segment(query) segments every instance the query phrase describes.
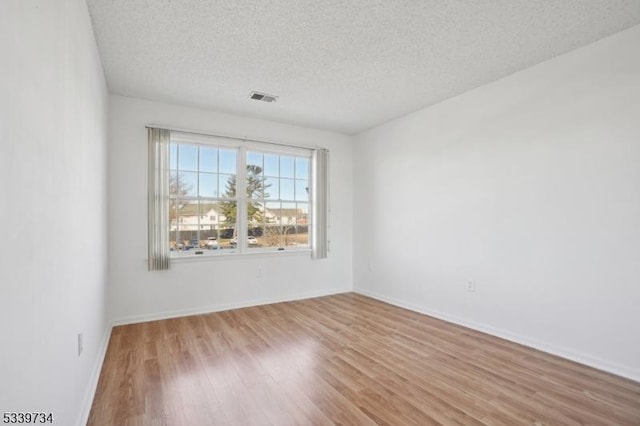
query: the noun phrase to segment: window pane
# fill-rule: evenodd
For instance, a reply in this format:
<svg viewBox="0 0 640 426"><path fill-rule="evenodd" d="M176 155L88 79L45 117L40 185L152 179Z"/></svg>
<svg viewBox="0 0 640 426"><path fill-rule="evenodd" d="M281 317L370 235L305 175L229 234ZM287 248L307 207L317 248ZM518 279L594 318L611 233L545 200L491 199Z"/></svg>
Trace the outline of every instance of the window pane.
<svg viewBox="0 0 640 426"><path fill-rule="evenodd" d="M290 248L297 245L297 240L296 225L299 214L296 203L292 203L282 202L281 217L281 224L282 246Z"/></svg>
<svg viewBox="0 0 640 426"><path fill-rule="evenodd" d="M279 179L275 178L266 178L264 188L265 186L265 193L264 198L279 199L280 195L279 190Z"/></svg>
<svg viewBox="0 0 640 426"><path fill-rule="evenodd" d="M219 177L219 191L220 197L231 198L236 198L236 179L235 175L224 175L220 174Z"/></svg>
<svg viewBox="0 0 640 426"><path fill-rule="evenodd" d="M188 197L195 197L197 194L197 173L189 172L181 172L178 176L178 196L181 197L187 196Z"/></svg>
<svg viewBox="0 0 640 426"><path fill-rule="evenodd" d="M185 202L178 204L174 202L173 213L170 213L170 227L169 231L170 249L178 256L195 255L197 250L200 254L216 254L207 250L222 250L225 246L229 247L228 242L233 235L234 223L229 225L223 212L223 203L206 201ZM228 206L230 211L235 211L235 201Z"/></svg>
<svg viewBox="0 0 640 426"><path fill-rule="evenodd" d="M280 176L282 177L293 178L294 176L294 159L293 157L289 157L281 156L280 159Z"/></svg>
<svg viewBox="0 0 640 426"><path fill-rule="evenodd" d="M287 200L294 200L294 179L280 179L280 199Z"/></svg>
<svg viewBox="0 0 640 426"><path fill-rule="evenodd" d="M219 215L219 223L222 228L235 228L237 215L237 203L234 201L228 201L219 203L220 208Z"/></svg>
<svg viewBox="0 0 640 426"><path fill-rule="evenodd" d="M268 247L273 248L280 247L282 246L281 242L281 238L280 227L276 225L271 225L267 224L264 229L264 232L262 237L263 245L264 247Z"/></svg>
<svg viewBox="0 0 640 426"><path fill-rule="evenodd" d="M283 202L281 212L281 221L282 225L295 225L297 214L296 203Z"/></svg>
<svg viewBox="0 0 640 426"><path fill-rule="evenodd" d="M295 183L295 199L298 201L308 201L309 199L309 184L307 180L296 180Z"/></svg>
<svg viewBox="0 0 640 426"><path fill-rule="evenodd" d="M279 228L279 247L288 247L296 245L296 229L297 211L295 203L288 203L282 202L280 212L279 210L280 218L280 222L281 226Z"/></svg>
<svg viewBox="0 0 640 426"><path fill-rule="evenodd" d="M307 203L297 203L297 217L296 224L299 225L308 225L309 223L309 204Z"/></svg>
<svg viewBox="0 0 640 426"><path fill-rule="evenodd" d="M246 193L247 197L257 199L263 199L264 181L264 177L262 174L262 169L254 165L247 165L247 189Z"/></svg>
<svg viewBox="0 0 640 426"><path fill-rule="evenodd" d="M205 147L200 147L199 160L199 170L202 172L217 172L218 168L218 152L217 148Z"/></svg>
<svg viewBox="0 0 640 426"><path fill-rule="evenodd" d="M178 207L180 206L180 202L174 199L170 199L169 202L169 246L171 251L176 249L176 240L178 232Z"/></svg>
<svg viewBox="0 0 640 426"><path fill-rule="evenodd" d="M279 177L279 157L275 155L271 155L265 154L264 157L264 176Z"/></svg>
<svg viewBox="0 0 640 426"><path fill-rule="evenodd" d="M177 144L173 143L170 144L169 153L169 167L171 170L175 170L177 166Z"/></svg>
<svg viewBox="0 0 640 426"><path fill-rule="evenodd" d="M296 245L296 241L295 226L287 225L289 226L281 226L279 230L280 238L279 247L291 248Z"/></svg>
<svg viewBox="0 0 640 426"><path fill-rule="evenodd" d="M219 202L219 217L218 221L219 233L219 244L222 249L236 248L232 241L235 233L237 214L237 204L235 201Z"/></svg>
<svg viewBox="0 0 640 426"><path fill-rule="evenodd" d="M219 240L220 216L219 212L220 208L217 202L202 202L200 205L200 231L199 235L200 243L200 248L208 250L216 250L220 249Z"/></svg>
<svg viewBox="0 0 640 426"><path fill-rule="evenodd" d="M304 179L309 180L309 167L310 161L308 158L296 157L295 162L296 171L295 169L297 179Z"/></svg>
<svg viewBox="0 0 640 426"><path fill-rule="evenodd" d="M282 225L281 223L289 221L291 219L286 216L276 216L274 215L287 214L286 210L272 206L271 209L267 208L268 211L265 211L265 217L273 216L267 220L263 230L262 229L263 234L258 240L262 247L283 248L290 247L295 244L295 226L289 225Z"/></svg>
<svg viewBox="0 0 640 426"><path fill-rule="evenodd" d="M178 167L180 170L197 171L197 147L193 145L184 145L180 144L178 151Z"/></svg>
<svg viewBox="0 0 640 426"><path fill-rule="evenodd" d="M248 232L247 245L249 249L264 247L263 229L264 231L264 208L263 204L255 202L250 202L248 206Z"/></svg>
<svg viewBox="0 0 640 426"><path fill-rule="evenodd" d="M262 203L254 202L249 202L247 207L248 225L249 228L261 226L264 221L264 207Z"/></svg>
<svg viewBox="0 0 640 426"><path fill-rule="evenodd" d="M248 152L247 155L247 165L249 166L253 166L259 168L262 172L263 168L263 155L260 153L252 152Z"/></svg>
<svg viewBox="0 0 640 426"><path fill-rule="evenodd" d="M221 149L219 152L220 162L219 167L220 173L236 174L236 150L229 150Z"/></svg>
<svg viewBox="0 0 640 426"><path fill-rule="evenodd" d="M177 227L173 248L174 250L183 251L187 251L196 248L198 244L199 216L199 208L197 203L186 203L177 205Z"/></svg>
<svg viewBox="0 0 640 426"><path fill-rule="evenodd" d="M199 196L204 197L218 197L218 184L217 186L218 179L218 175L209 173L199 173Z"/></svg>
<svg viewBox="0 0 640 426"><path fill-rule="evenodd" d="M169 195L172 199L178 196L178 190L179 192L178 184L179 180L177 171L171 171L169 174Z"/></svg>
<svg viewBox="0 0 640 426"><path fill-rule="evenodd" d="M264 213L265 217L265 222L269 224L280 224L280 214L281 206L280 202L269 201L265 204L266 209Z"/></svg>
<svg viewBox="0 0 640 426"><path fill-rule="evenodd" d="M297 203L297 209L298 215L296 223L296 245L300 247L309 247L309 203Z"/></svg>

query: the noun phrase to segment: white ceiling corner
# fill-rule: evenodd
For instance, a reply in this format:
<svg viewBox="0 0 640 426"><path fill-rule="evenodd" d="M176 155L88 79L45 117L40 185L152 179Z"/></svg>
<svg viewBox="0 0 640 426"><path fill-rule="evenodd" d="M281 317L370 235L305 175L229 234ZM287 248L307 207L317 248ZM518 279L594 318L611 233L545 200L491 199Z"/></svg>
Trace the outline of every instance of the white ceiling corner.
<svg viewBox="0 0 640 426"><path fill-rule="evenodd" d="M201 107L346 133L356 133L391 119L443 100L640 23L640 0L634 0L341 0L234 0L87 0L110 91L124 95ZM276 103L253 102L248 97L252 90L279 96Z"/></svg>

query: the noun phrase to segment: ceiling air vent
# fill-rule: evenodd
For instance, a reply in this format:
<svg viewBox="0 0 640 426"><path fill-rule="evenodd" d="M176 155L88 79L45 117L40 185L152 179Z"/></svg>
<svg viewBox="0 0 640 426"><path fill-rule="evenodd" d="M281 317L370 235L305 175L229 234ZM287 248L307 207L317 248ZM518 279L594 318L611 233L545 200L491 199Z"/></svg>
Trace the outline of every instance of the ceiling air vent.
<svg viewBox="0 0 640 426"><path fill-rule="evenodd" d="M276 101L278 97L273 95L270 95L263 93L252 91L249 97L249 98L255 100L271 103Z"/></svg>

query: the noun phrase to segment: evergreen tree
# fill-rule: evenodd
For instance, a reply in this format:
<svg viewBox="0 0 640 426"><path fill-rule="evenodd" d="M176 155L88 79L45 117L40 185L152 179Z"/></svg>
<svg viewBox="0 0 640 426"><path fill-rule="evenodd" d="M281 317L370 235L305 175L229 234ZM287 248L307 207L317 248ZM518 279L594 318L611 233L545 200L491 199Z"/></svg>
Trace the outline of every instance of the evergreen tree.
<svg viewBox="0 0 640 426"><path fill-rule="evenodd" d="M263 222L263 216L259 204L255 199L269 198L269 194L265 192L270 185L265 184L262 174L262 168L255 165L247 165L247 182L246 195L249 200L247 207L250 225L256 226ZM237 201L226 201L220 203L221 211L226 219L226 223L235 227L237 216ZM225 187L225 192L224 196L228 198L235 198L237 195L237 182L236 175L233 175L228 181Z"/></svg>

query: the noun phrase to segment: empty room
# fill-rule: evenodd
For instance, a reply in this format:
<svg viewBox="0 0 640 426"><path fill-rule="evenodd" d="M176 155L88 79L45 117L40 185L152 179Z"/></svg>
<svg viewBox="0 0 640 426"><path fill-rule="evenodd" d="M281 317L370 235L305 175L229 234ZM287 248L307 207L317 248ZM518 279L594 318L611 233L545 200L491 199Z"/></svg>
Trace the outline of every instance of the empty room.
<svg viewBox="0 0 640 426"><path fill-rule="evenodd" d="M287 1L235 0L0 0L0 175L2 184L0 264L0 413L2 424L117 425L640 425L640 0L315 0Z"/></svg>

